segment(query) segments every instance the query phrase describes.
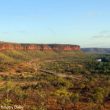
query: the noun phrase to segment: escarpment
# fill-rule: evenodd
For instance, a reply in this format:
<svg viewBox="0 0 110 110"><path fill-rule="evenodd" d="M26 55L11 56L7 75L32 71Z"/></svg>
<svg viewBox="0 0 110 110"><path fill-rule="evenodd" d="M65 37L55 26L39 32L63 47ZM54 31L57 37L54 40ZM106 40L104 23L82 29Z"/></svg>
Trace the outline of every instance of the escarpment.
<svg viewBox="0 0 110 110"><path fill-rule="evenodd" d="M0 46L0 51L5 50L33 50L48 51L73 51L80 50L80 46L79 45L75 45L61 44L25 44L11 43L3 43L5 42L2 43L1 41Z"/></svg>

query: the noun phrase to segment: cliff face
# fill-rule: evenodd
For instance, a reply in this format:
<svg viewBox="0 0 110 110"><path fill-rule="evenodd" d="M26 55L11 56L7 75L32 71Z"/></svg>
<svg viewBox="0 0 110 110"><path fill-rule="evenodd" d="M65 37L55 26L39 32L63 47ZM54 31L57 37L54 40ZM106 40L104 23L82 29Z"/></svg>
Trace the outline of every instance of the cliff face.
<svg viewBox="0 0 110 110"><path fill-rule="evenodd" d="M80 50L80 46L76 45L72 45L60 44L23 44L9 43L0 43L0 51L5 50L33 50L48 51L53 51L51 50L56 51L64 51L62 50L67 51Z"/></svg>

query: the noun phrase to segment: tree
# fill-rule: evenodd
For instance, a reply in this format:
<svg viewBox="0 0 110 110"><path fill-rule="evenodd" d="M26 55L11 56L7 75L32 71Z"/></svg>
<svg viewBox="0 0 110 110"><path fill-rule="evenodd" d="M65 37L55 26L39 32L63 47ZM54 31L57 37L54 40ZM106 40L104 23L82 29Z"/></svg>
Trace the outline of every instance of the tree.
<svg viewBox="0 0 110 110"><path fill-rule="evenodd" d="M76 105L79 101L79 93L74 93L70 96L70 100L74 103L74 107L75 109Z"/></svg>
<svg viewBox="0 0 110 110"><path fill-rule="evenodd" d="M70 93L65 89L64 88L57 90L54 94L58 97L58 101L62 108L62 110L65 110L65 105L69 103L70 101L70 97L71 93Z"/></svg>
<svg viewBox="0 0 110 110"><path fill-rule="evenodd" d="M104 105L104 95L105 93L103 88L99 87L95 90L93 98L95 102L96 102L98 106L97 106L98 108L99 110L102 104Z"/></svg>

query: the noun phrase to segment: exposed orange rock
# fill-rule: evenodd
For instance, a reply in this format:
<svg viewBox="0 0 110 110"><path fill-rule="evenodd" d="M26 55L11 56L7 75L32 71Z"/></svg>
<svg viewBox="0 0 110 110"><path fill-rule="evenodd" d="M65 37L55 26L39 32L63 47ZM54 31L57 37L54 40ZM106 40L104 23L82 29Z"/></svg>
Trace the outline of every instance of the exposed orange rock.
<svg viewBox="0 0 110 110"><path fill-rule="evenodd" d="M74 45L60 44L24 44L10 43L0 43L0 50L34 50L49 51L53 51L51 50L56 51L74 51L72 50L76 51L74 50L80 50L80 46L78 45Z"/></svg>

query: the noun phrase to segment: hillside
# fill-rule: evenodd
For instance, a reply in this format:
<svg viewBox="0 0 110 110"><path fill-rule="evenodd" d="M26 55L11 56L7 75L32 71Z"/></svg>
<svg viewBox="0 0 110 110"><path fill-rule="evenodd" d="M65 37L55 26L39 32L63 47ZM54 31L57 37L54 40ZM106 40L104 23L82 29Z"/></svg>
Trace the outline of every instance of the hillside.
<svg viewBox="0 0 110 110"><path fill-rule="evenodd" d="M10 49L12 50L4 50L0 51L0 105L5 105L13 107L15 105L20 105L20 107L24 110L93 110L110 110L110 56L109 54L105 55L106 54L91 54L85 53L81 51L49 51L33 50L35 51L29 50L14 50ZM101 57L109 59L107 62L97 62L96 59ZM1 110L3 109L2 107Z"/></svg>

